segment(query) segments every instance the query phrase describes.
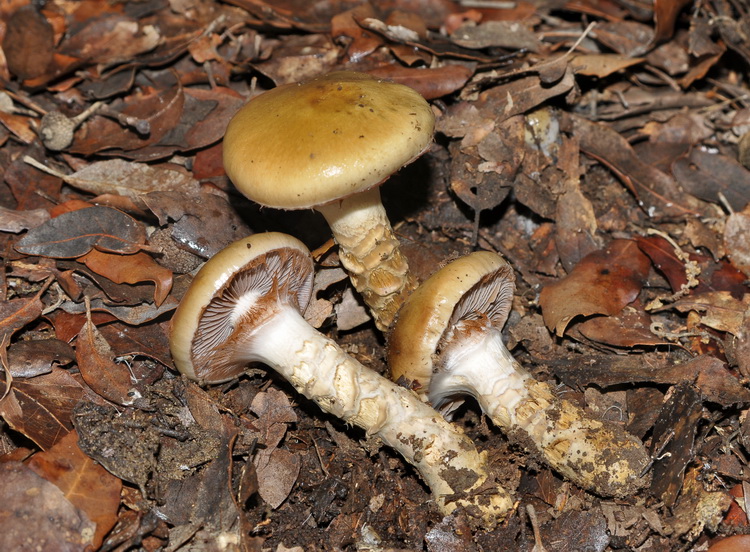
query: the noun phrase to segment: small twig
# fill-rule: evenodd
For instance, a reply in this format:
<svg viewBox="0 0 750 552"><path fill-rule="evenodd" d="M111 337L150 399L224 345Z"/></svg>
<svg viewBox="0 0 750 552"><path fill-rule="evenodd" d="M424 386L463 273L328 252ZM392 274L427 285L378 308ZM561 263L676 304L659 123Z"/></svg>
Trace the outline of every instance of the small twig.
<svg viewBox="0 0 750 552"><path fill-rule="evenodd" d="M542 543L537 516L534 507L530 504L526 504L526 510L527 514L531 523L535 541L535 544L531 552L547 552L547 550Z"/></svg>

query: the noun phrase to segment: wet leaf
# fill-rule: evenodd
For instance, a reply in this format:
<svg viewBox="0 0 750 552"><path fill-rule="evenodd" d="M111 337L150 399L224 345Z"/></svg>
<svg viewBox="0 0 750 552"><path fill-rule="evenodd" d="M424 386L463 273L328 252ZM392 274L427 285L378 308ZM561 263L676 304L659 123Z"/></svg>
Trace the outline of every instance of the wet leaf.
<svg viewBox="0 0 750 552"><path fill-rule="evenodd" d="M85 254L95 247L101 251L121 253L125 254L138 252L146 239L144 226L131 217L117 210L106 207L94 206L89 208L63 214L28 232L16 245L16 249L22 253L57 258L75 258Z"/></svg>

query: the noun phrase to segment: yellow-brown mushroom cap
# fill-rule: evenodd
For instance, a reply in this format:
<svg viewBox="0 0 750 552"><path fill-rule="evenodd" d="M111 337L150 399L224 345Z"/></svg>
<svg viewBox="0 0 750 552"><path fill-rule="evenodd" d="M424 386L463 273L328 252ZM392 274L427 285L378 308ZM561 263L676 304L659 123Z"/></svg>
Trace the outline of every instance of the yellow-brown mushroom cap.
<svg viewBox="0 0 750 552"><path fill-rule="evenodd" d="M396 324L388 340L388 362L391 379L411 384L424 399L427 395L433 374L435 354L443 335L449 327L457 307L473 288L489 278L504 286L506 298L501 312L491 317L500 327L504 324L509 308L514 285L513 271L509 264L498 254L486 251L478 251L457 259L436 272L421 284L408 298L399 312ZM463 309L482 311L488 307L480 291L469 298L474 303L462 305Z"/></svg>
<svg viewBox="0 0 750 552"><path fill-rule="evenodd" d="M225 134L223 152L225 170L239 191L259 204L282 209L304 209L327 203L376 186L403 166L418 157L430 144L434 130L434 115L429 105L419 93L406 86L378 79L363 73L341 71L328 74L305 83L281 85L252 99L232 119Z"/></svg>
<svg viewBox="0 0 750 552"><path fill-rule="evenodd" d="M170 348L175 366L182 373L191 379L207 383L217 383L229 380L242 373L243 365L236 366L219 360L211 362L210 355L219 350L234 330L232 326L238 313L232 309L240 310L248 304L248 286L258 284L257 289L270 290L277 295L281 292L294 296L290 299L303 311L309 302L312 287L313 263L309 250L302 242L291 236L280 233L270 232L253 235L234 242L219 252L203 265L195 277L172 318L170 336ZM233 286L239 276L273 254L277 258L274 269L286 272L255 276L255 282L245 281ZM203 350L201 355L203 362L196 362L196 340L200 340ZM206 320L206 311L212 305L210 320ZM222 300L223 305L216 305L217 298ZM248 323L248 318L244 316L242 323Z"/></svg>

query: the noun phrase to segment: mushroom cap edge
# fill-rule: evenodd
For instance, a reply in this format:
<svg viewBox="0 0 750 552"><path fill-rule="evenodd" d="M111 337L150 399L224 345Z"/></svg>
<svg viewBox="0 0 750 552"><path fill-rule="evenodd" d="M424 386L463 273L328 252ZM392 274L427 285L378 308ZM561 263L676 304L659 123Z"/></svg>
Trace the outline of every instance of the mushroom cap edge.
<svg viewBox="0 0 750 552"><path fill-rule="evenodd" d="M301 241L289 235L276 232L254 234L231 243L216 254L203 265L194 278L173 315L170 328L170 348L174 363L179 372L191 379L198 381L202 379L196 374L192 359L192 343L203 312L218 291L224 287L237 272L257 257L278 249L292 249L298 251L312 262L310 251ZM210 383L219 383L221 381L206 379ZM303 311L307 305L299 305Z"/></svg>
<svg viewBox="0 0 750 552"><path fill-rule="evenodd" d="M506 260L496 253L488 251L477 251L452 261L425 280L408 298L400 310L393 330L388 339L387 356L391 380L397 381L402 378L408 382L418 384L415 391L426 401L433 373L434 363L434 355L458 302L485 276L509 266Z"/></svg>

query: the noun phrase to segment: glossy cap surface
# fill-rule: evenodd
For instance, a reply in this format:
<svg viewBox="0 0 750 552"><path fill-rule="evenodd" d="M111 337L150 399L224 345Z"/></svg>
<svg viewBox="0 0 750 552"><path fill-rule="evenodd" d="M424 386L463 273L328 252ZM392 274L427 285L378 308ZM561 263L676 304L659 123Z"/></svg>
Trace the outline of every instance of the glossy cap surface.
<svg viewBox="0 0 750 552"><path fill-rule="evenodd" d="M305 83L281 85L250 100L231 120L224 138L223 153L226 172L240 192L258 204L281 209L304 209L331 202L378 185L393 173L419 156L431 143L434 130L434 115L429 105L419 93L406 86L379 79L363 73L341 71L328 74Z"/></svg>

